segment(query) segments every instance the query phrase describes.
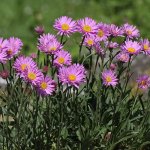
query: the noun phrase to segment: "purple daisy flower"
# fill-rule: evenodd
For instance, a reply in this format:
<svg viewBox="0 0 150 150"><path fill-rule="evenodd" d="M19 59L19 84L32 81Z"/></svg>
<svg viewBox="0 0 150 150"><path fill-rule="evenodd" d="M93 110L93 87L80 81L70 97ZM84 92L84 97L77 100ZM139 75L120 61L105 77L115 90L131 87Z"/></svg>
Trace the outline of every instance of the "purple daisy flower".
<svg viewBox="0 0 150 150"><path fill-rule="evenodd" d="M90 47L94 45L95 43L95 36L94 35L90 35L90 36L85 37L85 39L83 44L88 47Z"/></svg>
<svg viewBox="0 0 150 150"><path fill-rule="evenodd" d="M6 49L6 46L8 42L9 41L5 39L5 40L2 38L0 38L0 53L1 51Z"/></svg>
<svg viewBox="0 0 150 150"><path fill-rule="evenodd" d="M96 43L95 43L93 47L94 47L96 53L101 56L104 56L105 54L104 50L101 46L99 42L98 42Z"/></svg>
<svg viewBox="0 0 150 150"><path fill-rule="evenodd" d="M30 83L35 86L37 85L43 76L42 72L36 67L36 68L31 67L31 68L28 69L28 67L24 72L24 74L23 78L25 81Z"/></svg>
<svg viewBox="0 0 150 150"><path fill-rule="evenodd" d="M68 36L75 32L76 32L76 22L72 20L72 18L65 16L63 16L55 20L54 27L58 32L59 35L67 35Z"/></svg>
<svg viewBox="0 0 150 150"><path fill-rule="evenodd" d="M39 40L38 47L39 50L48 54L54 54L58 51L62 49L63 46L62 46L60 42L58 42L55 36L50 34L45 34L41 36L40 36Z"/></svg>
<svg viewBox="0 0 150 150"><path fill-rule="evenodd" d="M37 90L40 95L44 96L49 95L53 95L51 94L55 91L56 87L56 84L54 80L52 80L49 76L43 77L45 76L42 76L39 81L37 85Z"/></svg>
<svg viewBox="0 0 150 150"><path fill-rule="evenodd" d="M123 51L128 53L129 54L138 54L141 50L141 45L136 41L126 40L128 41L124 41L126 42L121 46L121 48Z"/></svg>
<svg viewBox="0 0 150 150"><path fill-rule="evenodd" d="M130 57L129 58L129 54L124 52L120 52L116 57L119 61L124 62L128 62Z"/></svg>
<svg viewBox="0 0 150 150"><path fill-rule="evenodd" d="M123 32L122 28L119 27L113 24L109 25L108 26L109 34L114 37L121 36L123 36Z"/></svg>
<svg viewBox="0 0 150 150"><path fill-rule="evenodd" d="M18 38L10 37L12 38L9 38L6 46L6 50L7 58L10 59L20 51L23 45L22 41Z"/></svg>
<svg viewBox="0 0 150 150"><path fill-rule="evenodd" d="M69 52L62 50L60 51L59 51L54 55L56 56L54 61L54 65L57 67L61 67L65 65L66 66L72 65L71 64L72 60L71 55Z"/></svg>
<svg viewBox="0 0 150 150"><path fill-rule="evenodd" d="M147 55L148 53L150 56L150 43L148 39L141 39L140 44L142 47L143 52Z"/></svg>
<svg viewBox="0 0 150 150"><path fill-rule="evenodd" d="M140 76L139 76L137 80L138 86L140 89L144 89L145 90L149 88L150 86L150 77L147 75L142 75Z"/></svg>
<svg viewBox="0 0 150 150"><path fill-rule="evenodd" d="M107 41L106 40L105 45L106 47L110 49L114 49L119 47L119 44L116 42L109 41L111 42Z"/></svg>
<svg viewBox="0 0 150 150"><path fill-rule="evenodd" d="M118 83L118 80L116 75L115 72L114 72L111 70L106 70L102 72L102 76L103 84L106 86L111 86L115 87Z"/></svg>
<svg viewBox="0 0 150 150"><path fill-rule="evenodd" d="M92 34L98 33L97 32L97 25L95 21L93 19L86 17L86 18L78 20L77 23L77 27L78 31L84 35L85 36Z"/></svg>
<svg viewBox="0 0 150 150"><path fill-rule="evenodd" d="M127 23L123 25L122 28L123 31L126 37L127 36L129 38L136 38L140 36L139 30L136 28L136 26L131 25Z"/></svg>
<svg viewBox="0 0 150 150"><path fill-rule="evenodd" d="M33 68L37 68L37 66L35 62L33 61L31 57L27 57L21 56L19 57L18 57L14 63L13 67L17 73L17 75L22 76L20 77L24 77L24 73L26 70L27 69Z"/></svg>
<svg viewBox="0 0 150 150"><path fill-rule="evenodd" d="M0 54L0 63L1 63L5 64L7 60L7 55L5 51L1 51Z"/></svg>
<svg viewBox="0 0 150 150"><path fill-rule="evenodd" d="M96 38L96 41L106 41L108 39L109 33L108 29L108 25L101 22L99 23L98 23L97 27L98 25L98 30Z"/></svg>
<svg viewBox="0 0 150 150"><path fill-rule="evenodd" d="M85 82L86 72L84 67L83 66L83 65L78 64L74 64L68 67L63 67L59 69L59 74L58 76L60 80L62 83L63 84L68 84L69 86L73 86L77 88L79 88L79 85L84 82Z"/></svg>

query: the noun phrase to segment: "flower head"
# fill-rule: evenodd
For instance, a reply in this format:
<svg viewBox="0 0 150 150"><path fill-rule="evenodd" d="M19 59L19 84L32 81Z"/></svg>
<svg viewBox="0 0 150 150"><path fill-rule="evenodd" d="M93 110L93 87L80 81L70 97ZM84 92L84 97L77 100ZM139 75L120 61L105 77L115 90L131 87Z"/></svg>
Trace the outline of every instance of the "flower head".
<svg viewBox="0 0 150 150"><path fill-rule="evenodd" d="M85 37L85 39L83 44L88 47L90 47L94 45L95 43L95 36L94 35L90 35L90 36Z"/></svg>
<svg viewBox="0 0 150 150"><path fill-rule="evenodd" d="M143 75L139 76L137 80L138 86L140 89L144 89L144 90L150 87L150 77L147 75Z"/></svg>
<svg viewBox="0 0 150 150"><path fill-rule="evenodd" d="M55 55L56 57L54 61L54 65L58 67L62 67L63 65L67 66L71 65L72 60L71 57L70 53L66 51L62 50L60 51L58 51Z"/></svg>
<svg viewBox="0 0 150 150"><path fill-rule="evenodd" d="M109 34L108 25L101 22L102 23L98 23L97 27L98 25L98 30L96 38L96 41L106 41L108 38Z"/></svg>
<svg viewBox="0 0 150 150"><path fill-rule="evenodd" d="M99 55L104 56L105 54L104 50L101 46L99 42L95 43L94 46L95 52Z"/></svg>
<svg viewBox="0 0 150 150"><path fill-rule="evenodd" d="M35 27L35 31L38 35L42 35L44 32L44 26L37 26Z"/></svg>
<svg viewBox="0 0 150 150"><path fill-rule="evenodd" d="M32 68L27 68L24 72L24 74L23 79L27 82L31 83L32 85L37 86L40 81L40 80L43 76L42 72L36 67L37 68L30 67Z"/></svg>
<svg viewBox="0 0 150 150"><path fill-rule="evenodd" d="M65 16L63 16L55 20L54 27L58 32L59 35L67 35L68 36L75 32L76 32L76 22L72 20L72 18Z"/></svg>
<svg viewBox="0 0 150 150"><path fill-rule="evenodd" d="M37 68L36 63L31 59L33 58L21 56L19 57L18 57L14 63L13 67L19 76L24 77L24 71L25 73L27 69L36 68Z"/></svg>
<svg viewBox="0 0 150 150"><path fill-rule="evenodd" d="M116 42L109 41L111 42L107 41L106 40L105 45L106 47L110 49L114 49L119 47L119 44Z"/></svg>
<svg viewBox="0 0 150 150"><path fill-rule="evenodd" d="M9 76L9 71L8 70L4 70L0 72L0 77L4 78L2 79L7 79Z"/></svg>
<svg viewBox="0 0 150 150"><path fill-rule="evenodd" d="M78 64L74 64L68 67L63 67L59 69L59 74L58 76L60 80L62 83L63 84L68 84L69 86L73 86L77 88L79 88L79 85L84 82L85 82L86 72L83 66L83 65Z"/></svg>
<svg viewBox="0 0 150 150"><path fill-rule="evenodd" d="M131 25L127 23L123 25L122 28L123 31L126 37L127 36L129 38L136 38L140 36L139 30L136 28L136 26Z"/></svg>
<svg viewBox="0 0 150 150"><path fill-rule="evenodd" d="M116 57L119 61L124 62L128 62L130 57L128 53L122 52L120 52Z"/></svg>
<svg viewBox="0 0 150 150"><path fill-rule="evenodd" d="M4 63L2 64L6 63L7 59L7 55L5 51L3 50L1 50L0 53L0 63Z"/></svg>
<svg viewBox="0 0 150 150"><path fill-rule="evenodd" d="M106 70L102 72L102 76L103 84L106 86L111 86L115 87L118 83L118 80L116 75L115 72L114 72L111 70Z"/></svg>
<svg viewBox="0 0 150 150"><path fill-rule="evenodd" d="M56 84L54 80L52 80L49 76L43 77L45 76L42 76L39 81L37 85L37 90L40 95L45 95L43 96L49 95L53 95L51 94L55 91L56 87Z"/></svg>
<svg viewBox="0 0 150 150"><path fill-rule="evenodd" d="M148 39L141 39L140 44L144 53L147 55L150 55L150 43Z"/></svg>
<svg viewBox="0 0 150 150"><path fill-rule="evenodd" d="M2 38L0 38L0 52L5 50L6 48L6 46L8 42L9 41L5 39L5 40Z"/></svg>
<svg viewBox="0 0 150 150"><path fill-rule="evenodd" d="M123 35L123 31L122 28L119 27L113 24L112 24L108 26L109 34L114 37L121 36Z"/></svg>
<svg viewBox="0 0 150 150"><path fill-rule="evenodd" d="M121 48L123 51L128 53L129 54L138 54L141 50L141 46L138 42L129 40L128 40L126 41L125 41L124 45L121 46Z"/></svg>
<svg viewBox="0 0 150 150"><path fill-rule="evenodd" d="M96 34L97 32L97 25L95 21L93 19L86 17L86 18L78 20L77 23L77 28L79 32L86 36L92 34Z"/></svg>
<svg viewBox="0 0 150 150"><path fill-rule="evenodd" d="M23 45L22 41L18 38L10 37L12 38L9 38L6 46L6 50L7 58L10 59L20 51Z"/></svg>

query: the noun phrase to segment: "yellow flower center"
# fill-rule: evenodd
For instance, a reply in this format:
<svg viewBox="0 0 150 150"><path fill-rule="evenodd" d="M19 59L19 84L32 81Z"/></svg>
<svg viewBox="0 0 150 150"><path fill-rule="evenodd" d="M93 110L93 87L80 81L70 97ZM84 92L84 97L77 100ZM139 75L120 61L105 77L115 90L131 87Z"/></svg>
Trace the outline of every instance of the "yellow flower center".
<svg viewBox="0 0 150 150"><path fill-rule="evenodd" d="M99 31L98 29L98 34L96 34L100 37L103 37L104 33L101 29Z"/></svg>
<svg viewBox="0 0 150 150"><path fill-rule="evenodd" d="M107 76L106 79L107 82L111 82L112 80L113 79L109 76Z"/></svg>
<svg viewBox="0 0 150 150"><path fill-rule="evenodd" d="M62 24L61 28L62 27L63 28L61 29L66 31L70 29L69 25L67 24Z"/></svg>
<svg viewBox="0 0 150 150"><path fill-rule="evenodd" d="M51 51L55 51L57 48L56 47L52 47L48 50Z"/></svg>
<svg viewBox="0 0 150 150"><path fill-rule="evenodd" d="M87 41L88 45L92 45L94 43L93 40L90 39Z"/></svg>
<svg viewBox="0 0 150 150"><path fill-rule="evenodd" d="M144 50L148 50L149 48L150 47L146 44L144 44Z"/></svg>
<svg viewBox="0 0 150 150"><path fill-rule="evenodd" d="M68 77L70 81L75 81L76 80L76 76L74 74L70 74L69 77Z"/></svg>
<svg viewBox="0 0 150 150"><path fill-rule="evenodd" d="M144 85L142 86L146 85L146 81L144 79L142 82L141 80L141 85Z"/></svg>
<svg viewBox="0 0 150 150"><path fill-rule="evenodd" d="M61 64L63 64L65 60L63 57L59 57L61 58L58 58L58 62Z"/></svg>
<svg viewBox="0 0 150 150"><path fill-rule="evenodd" d="M40 85L43 90L45 90L47 87L47 83L46 82L42 82L41 85Z"/></svg>
<svg viewBox="0 0 150 150"><path fill-rule="evenodd" d="M36 74L32 72L28 73L28 77L31 81L32 80L36 79Z"/></svg>
<svg viewBox="0 0 150 150"><path fill-rule="evenodd" d="M8 55L11 55L13 51L11 50L13 49L9 49L7 52Z"/></svg>
<svg viewBox="0 0 150 150"><path fill-rule="evenodd" d="M133 53L137 51L133 48L131 47L127 49L129 51L127 52Z"/></svg>
<svg viewBox="0 0 150 150"><path fill-rule="evenodd" d="M91 32L92 29L91 28L89 25L85 25L83 28L84 31L87 32Z"/></svg>
<svg viewBox="0 0 150 150"><path fill-rule="evenodd" d="M129 35L133 34L132 33L132 31L128 30L127 33Z"/></svg>
<svg viewBox="0 0 150 150"><path fill-rule="evenodd" d="M26 69L27 65L28 64L21 64L21 70L24 71Z"/></svg>

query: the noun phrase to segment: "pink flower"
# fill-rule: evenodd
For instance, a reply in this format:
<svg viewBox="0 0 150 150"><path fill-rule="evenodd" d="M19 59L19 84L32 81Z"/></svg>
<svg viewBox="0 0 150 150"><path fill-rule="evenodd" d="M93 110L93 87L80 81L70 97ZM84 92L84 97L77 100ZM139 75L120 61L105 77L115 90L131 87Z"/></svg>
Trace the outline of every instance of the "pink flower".
<svg viewBox="0 0 150 150"><path fill-rule="evenodd" d="M5 40L2 38L0 38L0 52L5 50L6 48L6 46L8 42L9 41L5 39Z"/></svg>
<svg viewBox="0 0 150 150"><path fill-rule="evenodd" d="M101 46L99 42L98 42L96 43L95 43L93 47L94 47L96 53L101 56L104 56L105 54L104 50Z"/></svg>
<svg viewBox="0 0 150 150"><path fill-rule="evenodd" d="M65 16L63 16L55 20L54 27L58 32L59 35L67 35L68 36L75 32L76 32L76 22L72 20L72 18Z"/></svg>
<svg viewBox="0 0 150 150"><path fill-rule="evenodd" d="M115 87L118 83L118 80L116 75L115 72L114 72L111 70L106 70L102 72L102 76L103 84L106 86L111 86Z"/></svg>
<svg viewBox="0 0 150 150"><path fill-rule="evenodd" d="M129 54L124 52L120 52L116 57L119 61L124 62L128 62L130 57L129 58Z"/></svg>
<svg viewBox="0 0 150 150"><path fill-rule="evenodd" d="M125 42L121 47L121 49L125 52L129 54L138 54L141 50L141 46L138 42L129 40L125 41Z"/></svg>
<svg viewBox="0 0 150 150"><path fill-rule="evenodd" d="M97 27L98 25L98 33L97 31L96 41L106 41L108 38L109 34L108 25L101 22L99 23L98 23Z"/></svg>
<svg viewBox="0 0 150 150"><path fill-rule="evenodd" d="M18 54L18 53L21 49L23 45L22 41L18 38L10 37L12 38L9 38L6 46L6 50L7 58L10 59L15 55Z"/></svg>
<svg viewBox="0 0 150 150"><path fill-rule="evenodd" d="M119 44L115 42L109 41L111 42L107 41L106 40L105 45L106 47L110 49L114 49L119 47Z"/></svg>
<svg viewBox="0 0 150 150"><path fill-rule="evenodd" d="M92 34L96 34L97 32L97 25L95 21L93 19L86 17L86 18L78 20L77 23L77 30L81 33L86 36Z"/></svg>
<svg viewBox="0 0 150 150"><path fill-rule="evenodd" d="M35 32L40 35L42 35L44 32L44 26L36 26L35 28Z"/></svg>
<svg viewBox="0 0 150 150"><path fill-rule="evenodd" d="M79 88L79 85L84 82L85 82L86 72L83 66L83 65L78 64L74 64L68 67L63 67L59 69L59 74L58 76L63 85L66 84L70 85L68 86L73 86L77 88Z"/></svg>
<svg viewBox="0 0 150 150"><path fill-rule="evenodd" d="M140 89L144 89L145 90L149 88L150 86L150 77L147 75L142 75L140 76L139 76L137 80L138 86Z"/></svg>
<svg viewBox="0 0 150 150"><path fill-rule="evenodd" d="M9 76L9 71L8 70L4 70L0 72L0 77L4 78L2 79L7 79Z"/></svg>
<svg viewBox="0 0 150 150"><path fill-rule="evenodd" d="M94 35L90 35L90 36L85 37L85 39L83 44L88 47L90 47L94 45L95 43L95 36Z"/></svg>
<svg viewBox="0 0 150 150"><path fill-rule="evenodd" d="M28 67L24 72L24 74L23 79L27 82L31 83L32 85L37 86L43 76L42 72L37 68L35 68L31 67L31 68L28 69Z"/></svg>
<svg viewBox="0 0 150 150"><path fill-rule="evenodd" d="M122 28L123 31L126 37L127 36L129 38L136 38L140 36L139 30L134 26L127 23L123 25Z"/></svg>
<svg viewBox="0 0 150 150"><path fill-rule="evenodd" d="M60 42L58 42L55 36L50 34L45 34L39 37L41 38L37 39L39 40L38 44L38 48L39 50L48 54L54 54L58 51L62 49L62 44L61 46Z"/></svg>
<svg viewBox="0 0 150 150"><path fill-rule="evenodd" d="M13 67L17 73L17 75L22 76L20 77L24 77L24 71L25 73L26 69L37 68L36 63L31 59L33 58L21 56L19 57L18 57L14 63Z"/></svg>
<svg viewBox="0 0 150 150"><path fill-rule="evenodd" d="M5 64L7 60L7 55L5 51L3 50L1 50L0 53L0 63L1 63Z"/></svg>
<svg viewBox="0 0 150 150"><path fill-rule="evenodd" d="M56 84L54 80L53 80L48 76L44 77L43 75L39 80L37 86L37 88L36 88L39 94L44 96L48 95L52 95L56 88Z"/></svg>
<svg viewBox="0 0 150 150"><path fill-rule="evenodd" d="M66 51L62 50L60 51L59 51L54 55L56 56L54 61L54 65L58 67L67 66L71 65L72 60L71 57L70 53Z"/></svg>
<svg viewBox="0 0 150 150"><path fill-rule="evenodd" d="M108 26L109 34L114 37L121 36L123 35L123 31L122 28L119 27L113 24L112 24Z"/></svg>
<svg viewBox="0 0 150 150"><path fill-rule="evenodd" d="M147 55L150 55L150 43L148 39L141 39L140 44L144 53Z"/></svg>

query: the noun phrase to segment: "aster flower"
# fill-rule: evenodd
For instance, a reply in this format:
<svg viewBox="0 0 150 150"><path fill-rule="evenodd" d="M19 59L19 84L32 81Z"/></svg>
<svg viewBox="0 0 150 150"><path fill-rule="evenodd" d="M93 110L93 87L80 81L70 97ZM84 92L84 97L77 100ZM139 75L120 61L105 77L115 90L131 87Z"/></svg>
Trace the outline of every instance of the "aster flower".
<svg viewBox="0 0 150 150"><path fill-rule="evenodd" d="M123 35L123 31L122 28L119 27L113 24L112 24L108 26L109 34L114 37L121 36Z"/></svg>
<svg viewBox="0 0 150 150"><path fill-rule="evenodd" d="M18 76L24 77L24 73L26 70L27 69L33 68L37 68L36 63L31 59L33 58L21 56L19 57L18 57L14 63L13 67L17 73L17 75L20 75Z"/></svg>
<svg viewBox="0 0 150 150"><path fill-rule="evenodd" d="M94 35L90 35L90 36L85 37L84 43L82 43L86 46L90 47L94 45L95 43L95 36Z"/></svg>
<svg viewBox="0 0 150 150"><path fill-rule="evenodd" d="M97 31L96 41L106 41L108 38L109 34L108 25L101 22L100 23L99 22L97 26L98 28L98 33Z"/></svg>
<svg viewBox="0 0 150 150"><path fill-rule="evenodd" d="M96 43L95 43L93 47L94 47L94 49L97 54L102 56L105 55L104 49L102 48L99 42L98 42Z"/></svg>
<svg viewBox="0 0 150 150"><path fill-rule="evenodd" d="M120 52L116 57L119 61L124 62L128 62L130 57L128 53L122 52Z"/></svg>
<svg viewBox="0 0 150 150"><path fill-rule="evenodd" d="M12 38L9 38L6 46L6 50L7 58L10 59L20 51L23 45L22 41L18 38L10 37Z"/></svg>
<svg viewBox="0 0 150 150"><path fill-rule="evenodd" d="M138 86L140 89L144 89L145 90L149 88L150 86L150 77L147 75L142 75L140 76L139 76L137 80Z"/></svg>
<svg viewBox="0 0 150 150"><path fill-rule="evenodd" d="M56 57L54 61L54 65L58 67L62 67L63 65L67 66L71 65L72 60L71 57L70 53L66 51L62 50L60 51L58 51L55 55Z"/></svg>
<svg viewBox="0 0 150 150"><path fill-rule="evenodd" d="M124 42L126 43L125 44L121 46L121 48L123 51L128 53L129 54L138 54L141 50L141 46L138 42L129 40L128 40Z"/></svg>
<svg viewBox="0 0 150 150"><path fill-rule="evenodd" d="M79 85L84 82L85 82L86 72L83 66L83 65L78 64L74 64L68 67L63 67L59 69L59 74L58 76L60 80L62 83L63 84L68 84L69 86L73 86L77 88L79 88Z"/></svg>
<svg viewBox="0 0 150 150"><path fill-rule="evenodd" d="M106 47L112 49L118 48L119 46L120 45L116 42L109 41L111 42L107 41L106 40L105 45Z"/></svg>
<svg viewBox="0 0 150 150"><path fill-rule="evenodd" d="M139 30L136 28L136 26L131 25L127 23L123 25L122 28L123 31L126 37L127 36L129 38L136 38L140 36Z"/></svg>
<svg viewBox="0 0 150 150"><path fill-rule="evenodd" d="M48 54L54 54L58 51L62 49L62 44L61 46L60 42L58 42L55 36L50 34L45 34L41 36L40 36L38 44L38 48L39 50Z"/></svg>
<svg viewBox="0 0 150 150"><path fill-rule="evenodd" d="M150 54L150 43L148 39L141 39L140 44L142 47L143 52L147 55Z"/></svg>
<svg viewBox="0 0 150 150"><path fill-rule="evenodd" d="M78 20L77 23L77 30L85 36L92 34L96 34L97 32L97 25L95 21L93 19L86 17L86 18Z"/></svg>
<svg viewBox="0 0 150 150"><path fill-rule="evenodd" d="M68 36L75 32L76 32L76 22L72 20L72 18L65 16L63 16L55 20L54 27L58 32L59 35L67 35Z"/></svg>
<svg viewBox="0 0 150 150"><path fill-rule="evenodd" d="M102 72L102 76L103 84L106 86L111 86L115 87L118 83L118 80L116 75L115 72L114 72L111 70L106 70Z"/></svg>
<svg viewBox="0 0 150 150"><path fill-rule="evenodd" d="M36 68L31 67L31 68L28 69L28 67L24 72L24 74L23 79L27 82L31 83L32 85L37 86L43 76L42 72L36 67Z"/></svg>
<svg viewBox="0 0 150 150"><path fill-rule="evenodd" d="M4 79L7 79L9 76L9 71L8 70L4 70L0 72L0 77Z"/></svg>
<svg viewBox="0 0 150 150"><path fill-rule="evenodd" d="M47 95L53 95L51 94L55 91L56 87L56 84L54 80L52 80L49 76L43 77L45 76L42 76L39 81L37 85L37 88L36 88L39 94L42 95L46 96Z"/></svg>
<svg viewBox="0 0 150 150"><path fill-rule="evenodd" d="M5 40L2 38L0 38L0 53L3 49L4 51L8 42L9 41L5 39Z"/></svg>
<svg viewBox="0 0 150 150"><path fill-rule="evenodd" d="M1 50L0 53L0 63L1 63L5 64L7 60L7 55L5 51L3 50Z"/></svg>
<svg viewBox="0 0 150 150"><path fill-rule="evenodd" d="M44 26L37 26L35 27L35 31L38 35L42 35L44 32Z"/></svg>

